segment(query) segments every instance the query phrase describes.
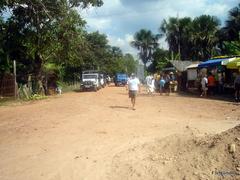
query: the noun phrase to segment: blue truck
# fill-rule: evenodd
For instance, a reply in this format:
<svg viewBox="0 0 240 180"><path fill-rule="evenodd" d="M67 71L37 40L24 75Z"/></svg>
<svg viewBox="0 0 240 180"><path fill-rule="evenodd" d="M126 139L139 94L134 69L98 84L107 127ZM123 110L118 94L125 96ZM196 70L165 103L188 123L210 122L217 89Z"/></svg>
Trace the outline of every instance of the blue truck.
<svg viewBox="0 0 240 180"><path fill-rule="evenodd" d="M125 86L127 83L128 79L128 75L124 73L118 73L115 75L114 84L115 82L115 86L122 86L120 85Z"/></svg>

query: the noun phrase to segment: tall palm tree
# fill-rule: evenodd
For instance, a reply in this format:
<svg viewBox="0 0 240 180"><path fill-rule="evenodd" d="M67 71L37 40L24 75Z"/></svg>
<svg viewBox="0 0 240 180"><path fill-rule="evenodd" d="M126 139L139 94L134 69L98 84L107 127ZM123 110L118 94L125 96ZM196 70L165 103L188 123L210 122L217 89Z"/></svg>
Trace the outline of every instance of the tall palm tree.
<svg viewBox="0 0 240 180"><path fill-rule="evenodd" d="M229 15L227 20L225 23L225 27L221 28L221 29L218 34L219 42L219 44L220 52L225 55L232 55L240 51L239 45L240 35L240 3L238 6L234 8L229 11Z"/></svg>
<svg viewBox="0 0 240 180"><path fill-rule="evenodd" d="M218 42L217 34L219 30L220 21L215 17L213 16L205 15L201 15L193 20L192 27L193 27L193 31L191 36L191 40L193 44L193 54L194 58L200 60L204 60L211 57L213 54L216 46Z"/></svg>
<svg viewBox="0 0 240 180"><path fill-rule="evenodd" d="M234 8L229 11L229 16L227 21L226 22L226 27L224 28L226 31L228 36L228 40L239 40L240 38L240 4L238 4L238 6Z"/></svg>
<svg viewBox="0 0 240 180"><path fill-rule="evenodd" d="M146 64L150 61L152 60L152 55L155 50L158 46L159 45L158 41L161 36L162 35L158 35L160 34L154 35L150 30L142 29L141 30L135 33L134 37L134 41L131 42L131 45L139 50L139 54L140 58L142 61L144 65L144 66L146 70Z"/></svg>
<svg viewBox="0 0 240 180"><path fill-rule="evenodd" d="M169 47L169 51L173 52L174 53L179 53L180 41L180 35L179 31L178 18L172 17L168 19L168 21L164 19L159 29L160 32L164 34L165 34L166 38L167 43L168 42Z"/></svg>
<svg viewBox="0 0 240 180"><path fill-rule="evenodd" d="M172 17L167 20L169 21L163 20L163 21L159 29L160 32L164 33L166 37L166 41L168 42L169 47L169 51L170 51L175 54L178 54L179 58L182 59L188 59L190 58L191 46L189 39L189 38L191 31L191 25L192 21L190 17L180 18Z"/></svg>

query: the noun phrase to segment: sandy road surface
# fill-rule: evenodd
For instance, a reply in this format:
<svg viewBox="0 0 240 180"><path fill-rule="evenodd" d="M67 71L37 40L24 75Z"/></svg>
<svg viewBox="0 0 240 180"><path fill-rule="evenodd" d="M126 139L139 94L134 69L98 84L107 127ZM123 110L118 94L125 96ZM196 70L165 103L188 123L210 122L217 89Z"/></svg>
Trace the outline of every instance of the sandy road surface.
<svg viewBox="0 0 240 180"><path fill-rule="evenodd" d="M118 87L107 87L97 92L73 93L67 93L57 97L22 105L0 107L0 180L50 180L111 179L113 157L117 154L136 145L174 134L181 134L185 132L187 125L200 136L206 133L211 134L220 132L235 126L240 123L240 111L238 106L228 102L173 95L171 96L147 96L144 91L138 97L137 102L136 111L131 110L127 93L124 88Z"/></svg>

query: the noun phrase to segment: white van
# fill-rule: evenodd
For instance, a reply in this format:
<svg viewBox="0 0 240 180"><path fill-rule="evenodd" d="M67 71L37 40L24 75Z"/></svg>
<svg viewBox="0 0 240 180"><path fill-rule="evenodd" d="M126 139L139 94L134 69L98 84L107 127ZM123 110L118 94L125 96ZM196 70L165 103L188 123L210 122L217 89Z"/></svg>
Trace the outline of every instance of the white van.
<svg viewBox="0 0 240 180"><path fill-rule="evenodd" d="M100 78L100 74L96 71L90 70L88 71L83 71L82 74L81 86L81 90L91 90L91 89L95 91L99 90L101 87Z"/></svg>

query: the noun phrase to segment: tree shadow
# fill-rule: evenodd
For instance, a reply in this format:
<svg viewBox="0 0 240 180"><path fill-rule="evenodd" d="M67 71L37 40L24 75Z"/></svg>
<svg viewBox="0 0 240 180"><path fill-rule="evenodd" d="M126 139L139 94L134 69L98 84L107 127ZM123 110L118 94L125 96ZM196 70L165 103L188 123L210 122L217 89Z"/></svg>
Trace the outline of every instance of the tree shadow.
<svg viewBox="0 0 240 180"><path fill-rule="evenodd" d="M74 89L73 92L79 93L83 93L86 92L84 93L89 92L97 92L92 89L80 90L82 89Z"/></svg>
<svg viewBox="0 0 240 180"><path fill-rule="evenodd" d="M221 94L209 95L206 97L200 97L200 93L198 92L177 92L178 97L179 96L189 98L187 97L196 98L207 99L212 100L216 100L228 102L230 104L238 105L237 104L237 102L235 102L232 94Z"/></svg>
<svg viewBox="0 0 240 180"><path fill-rule="evenodd" d="M146 93L139 93L138 92L137 97L152 97L159 96L159 93L148 94ZM119 95L123 95L128 96L128 92L124 93L118 93Z"/></svg>
<svg viewBox="0 0 240 180"><path fill-rule="evenodd" d="M130 107L126 106L110 106L110 108L115 109L132 109Z"/></svg>
<svg viewBox="0 0 240 180"><path fill-rule="evenodd" d="M77 93L84 92L82 90L78 89L74 89L73 91Z"/></svg>

